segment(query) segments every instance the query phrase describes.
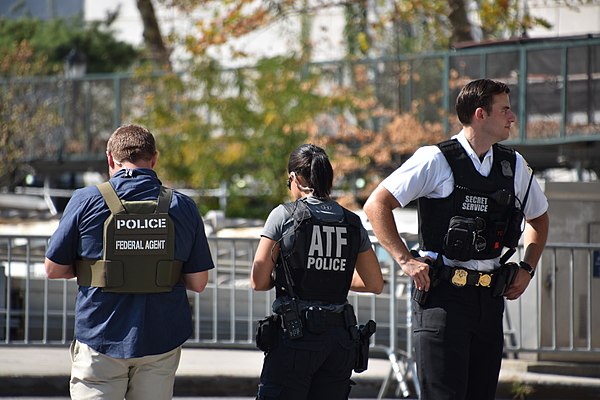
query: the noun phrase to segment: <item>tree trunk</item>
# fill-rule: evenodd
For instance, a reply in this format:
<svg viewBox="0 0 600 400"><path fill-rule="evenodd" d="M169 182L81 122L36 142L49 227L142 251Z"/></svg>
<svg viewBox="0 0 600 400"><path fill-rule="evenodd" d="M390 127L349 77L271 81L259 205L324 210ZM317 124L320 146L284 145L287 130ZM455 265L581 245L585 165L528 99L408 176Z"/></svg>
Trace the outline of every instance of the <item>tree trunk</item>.
<svg viewBox="0 0 600 400"><path fill-rule="evenodd" d="M450 46L456 43L464 42L473 40L470 21L468 20L465 5L465 0L449 0L449 3L451 11L448 17L452 27L452 32L450 40Z"/></svg>
<svg viewBox="0 0 600 400"><path fill-rule="evenodd" d="M143 35L145 45L149 54L149 58L162 69L171 70L171 66L169 58L169 52L164 43L160 30L152 2L151 0L137 0L137 6L141 16L144 28Z"/></svg>

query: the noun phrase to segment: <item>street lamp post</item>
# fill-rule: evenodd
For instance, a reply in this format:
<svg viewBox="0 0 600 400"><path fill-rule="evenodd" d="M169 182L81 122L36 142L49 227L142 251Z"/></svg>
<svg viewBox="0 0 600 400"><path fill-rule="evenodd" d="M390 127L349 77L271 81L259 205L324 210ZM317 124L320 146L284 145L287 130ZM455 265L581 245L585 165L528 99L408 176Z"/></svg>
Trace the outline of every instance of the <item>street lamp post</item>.
<svg viewBox="0 0 600 400"><path fill-rule="evenodd" d="M64 70L65 78L70 79L75 79L83 77L85 75L87 67L87 58L83 52L76 47L75 47L70 50L65 59Z"/></svg>
<svg viewBox="0 0 600 400"><path fill-rule="evenodd" d="M58 156L60 162L62 160L65 150L66 143L70 140L74 138L76 129L77 113L77 106L79 94L79 80L86 74L87 66L87 58L85 54L75 46L69 52L65 58L64 65L64 73L65 81L71 83L72 96L71 99L71 106L64 107L67 116L66 121L68 121L68 127L62 137Z"/></svg>

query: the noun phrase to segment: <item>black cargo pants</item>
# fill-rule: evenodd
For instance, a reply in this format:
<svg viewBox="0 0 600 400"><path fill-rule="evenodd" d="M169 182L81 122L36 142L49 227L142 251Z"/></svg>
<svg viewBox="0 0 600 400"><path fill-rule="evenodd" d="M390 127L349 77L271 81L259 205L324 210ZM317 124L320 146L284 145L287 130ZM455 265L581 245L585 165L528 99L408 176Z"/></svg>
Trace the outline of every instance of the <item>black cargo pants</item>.
<svg viewBox="0 0 600 400"><path fill-rule="evenodd" d="M301 339L290 340L285 333L280 332L278 343L266 354L260 379L257 399L262 400L347 400L353 383L350 379L355 363L357 351L356 342L351 337L348 329L341 327L332 327L322 334L314 334L305 330L304 335Z"/></svg>
<svg viewBox="0 0 600 400"><path fill-rule="evenodd" d="M430 291L427 302L423 307L413 301L413 335L417 373L421 388L421 400L494 400L501 364L503 349L503 323L504 297L492 297L490 288L473 286L455 287L450 282L442 281Z"/></svg>

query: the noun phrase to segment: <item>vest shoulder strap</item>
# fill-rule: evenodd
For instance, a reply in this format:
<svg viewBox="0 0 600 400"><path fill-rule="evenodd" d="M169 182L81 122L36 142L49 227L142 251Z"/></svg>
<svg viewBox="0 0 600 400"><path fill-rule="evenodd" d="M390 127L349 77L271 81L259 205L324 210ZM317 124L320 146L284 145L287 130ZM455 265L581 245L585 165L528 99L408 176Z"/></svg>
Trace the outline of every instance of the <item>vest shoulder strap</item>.
<svg viewBox="0 0 600 400"><path fill-rule="evenodd" d="M499 152L496 154L501 154L508 159L509 159L515 156L515 151L514 149L499 143L497 143L492 146Z"/></svg>
<svg viewBox="0 0 600 400"><path fill-rule="evenodd" d="M173 195L173 191L172 189L161 186L157 204L156 213L168 213L168 212Z"/></svg>
<svg viewBox="0 0 600 400"><path fill-rule="evenodd" d="M457 139L448 139L448 140L441 142L437 144L438 147L442 152L445 156L456 156L460 155L464 153L464 149L463 149L461 144L459 143Z"/></svg>
<svg viewBox="0 0 600 400"><path fill-rule="evenodd" d="M302 200L298 200L294 202L288 202L283 204L284 208L289 212L294 220L294 225L297 226L305 220L309 219L312 215L305 202L301 201Z"/></svg>
<svg viewBox="0 0 600 400"><path fill-rule="evenodd" d="M451 139L437 144L438 148L439 148L449 164L454 173L456 171L456 167L461 163L468 161L470 161L466 152L463 148L461 144L455 139Z"/></svg>
<svg viewBox="0 0 600 400"><path fill-rule="evenodd" d="M453 152L458 153L462 153L462 146L457 139L451 139L438 143L437 146L445 153ZM500 143L496 143L492 146L498 150L509 155L514 155L516 151L512 148L507 146Z"/></svg>
<svg viewBox="0 0 600 400"><path fill-rule="evenodd" d="M503 145L497 143L493 145L494 159L494 165L501 175L514 181L515 172L516 168L516 154L515 150Z"/></svg>
<svg viewBox="0 0 600 400"><path fill-rule="evenodd" d="M112 214L118 214L125 213L126 211L122 203L111 184L107 181L97 185L98 189L105 200Z"/></svg>
<svg viewBox="0 0 600 400"><path fill-rule="evenodd" d="M105 200L110 210L113 215L124 213L127 213L127 210L123 203L118 196L112 185L108 181L97 185L98 189ZM168 212L173 195L173 191L172 189L161 186L156 208L154 213L168 213Z"/></svg>
<svg viewBox="0 0 600 400"><path fill-rule="evenodd" d="M311 218L312 215L306 203L302 201L297 201L295 202L289 202L283 204L284 208L291 214L295 222L295 226L301 223L305 220ZM362 224L358 215L347 209L343 207L341 207L344 213L345 220L351 225L355 226L359 226Z"/></svg>
<svg viewBox="0 0 600 400"><path fill-rule="evenodd" d="M451 139L437 144L445 157L452 170L454 177L457 182L463 181L469 177L468 171L475 171L468 154L459 142L455 139ZM502 144L497 143L493 145L494 163L493 169L500 165L502 175L508 178L513 178L516 161L515 150Z"/></svg>

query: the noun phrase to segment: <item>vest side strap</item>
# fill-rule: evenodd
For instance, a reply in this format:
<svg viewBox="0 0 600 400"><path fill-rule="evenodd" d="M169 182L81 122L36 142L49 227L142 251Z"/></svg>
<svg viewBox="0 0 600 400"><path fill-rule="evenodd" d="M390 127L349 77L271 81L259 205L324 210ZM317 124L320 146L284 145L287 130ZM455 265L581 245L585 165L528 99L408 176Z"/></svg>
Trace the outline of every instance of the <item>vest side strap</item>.
<svg viewBox="0 0 600 400"><path fill-rule="evenodd" d="M118 261L102 260L78 260L76 263L76 268L77 284L80 286L86 286L99 287L101 288L114 286L118 287L123 285L123 267L122 262Z"/></svg>
<svg viewBox="0 0 600 400"><path fill-rule="evenodd" d="M103 260L78 260L75 264L76 269L77 283L79 286L83 286L106 287L106 275Z"/></svg>
<svg viewBox="0 0 600 400"><path fill-rule="evenodd" d="M183 266L183 262L176 260L172 261L168 261L159 261L157 265L156 276L156 285L160 287L171 287L178 283L181 279L181 271Z"/></svg>

